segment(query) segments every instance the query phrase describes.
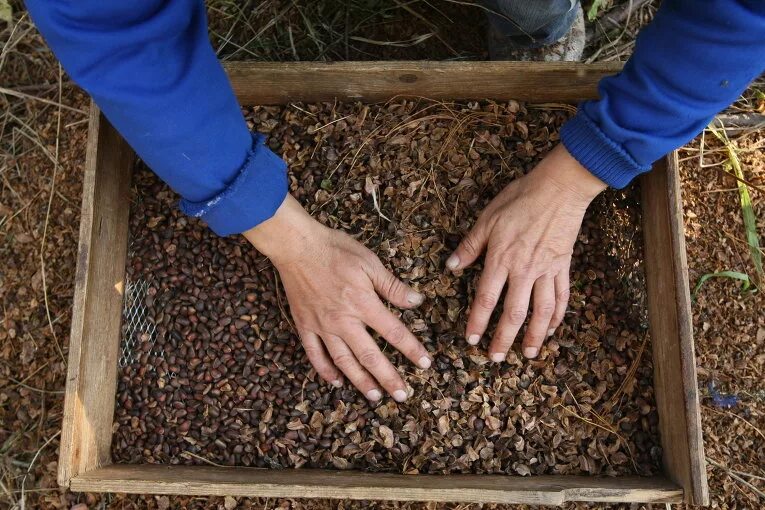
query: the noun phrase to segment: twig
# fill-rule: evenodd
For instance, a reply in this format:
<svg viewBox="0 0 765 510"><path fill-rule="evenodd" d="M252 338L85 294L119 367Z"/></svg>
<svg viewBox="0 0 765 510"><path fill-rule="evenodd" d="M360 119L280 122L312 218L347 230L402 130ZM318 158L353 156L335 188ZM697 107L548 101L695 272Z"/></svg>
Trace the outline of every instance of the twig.
<svg viewBox="0 0 765 510"><path fill-rule="evenodd" d="M59 165L60 132L61 130L61 116L62 80L63 71L59 63L59 79L58 83L59 87L58 93L59 103L57 122L56 140L55 144L53 173L51 180L51 190L47 206L41 243L40 254L41 273L45 307L48 324L58 351L65 366L67 362L58 340L51 317L48 295L45 265L45 248L51 208Z"/></svg>
<svg viewBox="0 0 765 510"><path fill-rule="evenodd" d="M561 403L556 405L556 407L561 407L586 423L602 429L616 436L626 447L635 471L639 471L631 448L628 441L616 430L612 424L608 422L594 410L590 409L589 413L594 415L604 425L602 426L576 413ZM565 383L566 388L573 400L577 408L580 412L584 412L567 383Z"/></svg>
<svg viewBox="0 0 765 510"><path fill-rule="evenodd" d="M181 453L181 456L185 454L195 458L208 464L217 467L230 467L220 464L216 463L198 455L186 450Z"/></svg>
<svg viewBox="0 0 765 510"><path fill-rule="evenodd" d="M739 482L750 488L757 495L761 498L765 500L765 493L749 482L740 476L734 471L718 463L711 458L707 458L707 461L712 465L722 470L727 473L730 477Z"/></svg>
<svg viewBox="0 0 765 510"><path fill-rule="evenodd" d="M22 479L21 490L21 510L25 510L25 484L27 477L30 473L37 459L41 453L44 448L52 441L60 435L61 431L58 431L45 442L37 451L35 455L30 463L26 473Z"/></svg>
<svg viewBox="0 0 765 510"><path fill-rule="evenodd" d="M631 13L639 9L650 2L652 0L635 0L634 2L614 7L601 17L597 22L598 28L586 36L586 44L591 44L595 41L605 36L607 31L617 28L627 19L631 16Z"/></svg>
<svg viewBox="0 0 765 510"><path fill-rule="evenodd" d="M378 216L388 221L389 223L393 223L393 221L389 218L382 212L378 202L377 195L377 187L375 184L372 191L373 203L375 209L378 214Z"/></svg>
<svg viewBox="0 0 765 510"><path fill-rule="evenodd" d="M442 399L445 399L446 397L441 389L433 382L415 373L408 371L404 371L405 374L412 376L418 379L422 382L432 387L441 394Z"/></svg>
<svg viewBox="0 0 765 510"><path fill-rule="evenodd" d="M725 129L729 131L732 129L741 129L748 128L757 129L765 127L765 114L757 113L741 113L737 114L720 114L715 117L713 121L719 124Z"/></svg>
<svg viewBox="0 0 765 510"><path fill-rule="evenodd" d="M18 29L27 18L27 12L24 12L11 30L10 34L3 45L2 51L0 51L0 69L2 69L4 65L6 57L15 46L18 45L18 42L24 39L26 35L34 29L34 27L30 25L19 37L14 40L14 35Z"/></svg>
<svg viewBox="0 0 765 510"><path fill-rule="evenodd" d="M46 362L33 372L20 381L21 384L25 383L31 378L43 369L48 366L49 362L47 360Z"/></svg>
<svg viewBox="0 0 765 510"><path fill-rule="evenodd" d="M606 404L609 408L616 404L617 400L621 395L629 382L634 379L634 375L636 372L646 346L649 334L646 333L639 349L638 353L620 386L611 398Z"/></svg>
<svg viewBox="0 0 765 510"><path fill-rule="evenodd" d="M429 26L434 33L436 37L449 51L453 53L455 57L460 57L459 53L441 36L436 25L420 13L413 9L410 5L402 3L400 0L394 0L395 3L401 8L408 12L412 15L419 19Z"/></svg>
<svg viewBox="0 0 765 510"><path fill-rule="evenodd" d="M83 110L65 105L58 102L32 95L10 89L4 87L0 87L0 94L16 97L21 99L32 100L55 106L87 116L87 112Z"/></svg>
<svg viewBox="0 0 765 510"><path fill-rule="evenodd" d="M510 17L501 12L492 9L482 4L477 2L473 2L456 0L445 0L445 1L459 5L463 5L468 6L479 8L486 12L499 17L507 21L531 40L533 41L533 37L528 33L514 20Z"/></svg>
<svg viewBox="0 0 765 510"><path fill-rule="evenodd" d="M760 429L744 418L736 414L729 411L719 411L709 406L704 405L706 409L714 412L717 414L723 415L724 414L734 418L735 419L739 419L754 430L764 441L765 439L765 434Z"/></svg>
<svg viewBox="0 0 765 510"><path fill-rule="evenodd" d="M293 332L297 333L297 330L295 326L292 322L284 307L282 302L281 293L279 290L279 282L277 270L273 269L275 287L277 298L278 306L283 317L293 331Z"/></svg>
<svg viewBox="0 0 765 510"><path fill-rule="evenodd" d="M315 128L314 132L316 132L320 131L329 126L333 124L343 120L351 116L351 114L349 114L329 122L317 128Z"/></svg>
<svg viewBox="0 0 765 510"><path fill-rule="evenodd" d="M750 473L745 472L736 470L729 468L727 468L730 472L743 476L759 480L765 481L765 476L761 476Z"/></svg>
<svg viewBox="0 0 765 510"><path fill-rule="evenodd" d="M410 39L397 41L387 41L375 40L357 36L350 36L350 39L359 42L375 45L382 46L405 47L415 46L425 41L435 35L432 31L431 33L423 34L411 37Z"/></svg>
<svg viewBox="0 0 765 510"><path fill-rule="evenodd" d="M627 19L623 29L617 38L613 41L607 44L602 46L591 56L585 61L588 64L595 62L598 56L605 50L616 46L626 33L630 22L632 10L633 0L629 0L629 5Z"/></svg>
<svg viewBox="0 0 765 510"><path fill-rule="evenodd" d="M9 376L6 376L7 379L15 384L23 387L31 391L48 394L64 394L64 390L48 390L35 387L28 385L25 383Z"/></svg>

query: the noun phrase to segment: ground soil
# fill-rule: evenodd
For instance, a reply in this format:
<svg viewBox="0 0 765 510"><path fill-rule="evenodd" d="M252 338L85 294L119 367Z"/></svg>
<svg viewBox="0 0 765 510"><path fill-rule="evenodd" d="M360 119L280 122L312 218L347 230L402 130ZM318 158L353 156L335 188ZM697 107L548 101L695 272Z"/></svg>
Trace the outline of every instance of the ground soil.
<svg viewBox="0 0 765 510"><path fill-rule="evenodd" d="M20 4L13 2L16 12L11 27L1 22L0 85L55 104L0 93L0 254L3 260L0 279L0 508L19 508L23 489L27 508L270 508L478 508L474 505L424 505L371 502L354 503L302 500L254 500L214 498L74 494L57 488L55 480L73 286L86 130L87 97L63 75L59 87L59 67L23 14ZM693 308L704 433L713 508L748 509L763 507L763 472L765 444L763 369L765 362L765 304L761 293L742 292L737 281L713 278L698 290ZM714 271L733 270L754 274L747 251L740 207L734 183L720 172L722 165L701 168L697 141L681 154L688 257L691 281ZM741 147L742 168L748 182L765 188L765 164L762 153L765 135L757 131L735 142ZM655 7L649 4L631 19L631 26L595 43L591 48L606 47L598 58L624 58L628 53L637 27L649 20ZM241 18L233 32L252 30L241 46L275 17L267 11L285 4L265 1L263 10ZM229 29L237 18L237 3L211 2L210 13L214 26ZM290 59L288 26L276 23L280 35L261 38L282 53L271 58ZM765 194L749 186L761 236L764 230ZM763 111L762 101L754 90L736 105L736 111ZM721 163L722 154L708 151L720 146L706 135L704 164ZM460 30L443 30L438 33L453 45L458 46ZM257 58L251 45L234 58ZM473 45L457 51L467 55L477 52ZM212 35L215 46L222 46L222 38ZM380 45L366 43L370 54ZM308 36L304 47L317 43ZM231 46L221 52L222 58L230 54Z"/></svg>

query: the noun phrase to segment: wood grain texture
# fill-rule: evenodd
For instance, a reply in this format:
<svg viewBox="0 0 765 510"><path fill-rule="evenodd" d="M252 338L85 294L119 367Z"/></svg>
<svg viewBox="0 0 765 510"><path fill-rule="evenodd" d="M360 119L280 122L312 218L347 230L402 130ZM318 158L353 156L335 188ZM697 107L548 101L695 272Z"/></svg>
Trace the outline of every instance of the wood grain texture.
<svg viewBox="0 0 765 510"><path fill-rule="evenodd" d="M134 154L127 144L102 115L93 103L91 108L83 194L73 309L58 476L59 485L67 486L71 478L109 463L113 415L115 403L117 361L122 301L121 292L114 286L123 281L127 245L129 202L129 186Z"/></svg>
<svg viewBox="0 0 765 510"><path fill-rule="evenodd" d="M263 62L226 62L225 67L237 97L243 105L285 104L297 101L308 102L346 100L371 102L386 101L397 95L422 96L434 99L462 100L471 99L519 100L537 102L572 102L597 97L596 83L604 76L617 73L622 65L611 63L599 64L532 62L441 62L421 61L395 62L347 62L325 63L297 62L288 64Z"/></svg>
<svg viewBox="0 0 765 510"><path fill-rule="evenodd" d="M404 475L303 469L295 470L279 470L201 466L111 465L82 475L71 480L71 488L76 491L96 491L163 494L251 496L417 501L444 501L560 505L568 501L619 502L677 502L682 500L682 489L664 478L628 477L609 478L566 476L517 477L498 475Z"/></svg>
<svg viewBox="0 0 765 510"><path fill-rule="evenodd" d="M642 190L648 310L653 350L654 386L657 402L665 475L684 488L686 503L708 505L709 499L702 434L693 339L689 284L677 159L677 153L673 152L670 156L658 162L652 172L644 175L641 182Z"/></svg>

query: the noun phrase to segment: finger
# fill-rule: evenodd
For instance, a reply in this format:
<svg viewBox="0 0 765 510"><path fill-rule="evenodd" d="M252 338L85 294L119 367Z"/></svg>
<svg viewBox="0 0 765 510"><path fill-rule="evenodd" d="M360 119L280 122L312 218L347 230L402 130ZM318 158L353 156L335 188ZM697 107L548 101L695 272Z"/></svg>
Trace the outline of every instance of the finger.
<svg viewBox="0 0 765 510"><path fill-rule="evenodd" d="M342 377L340 372L334 364L326 351L322 342L316 334L310 331L300 329L299 334L306 354L313 367L322 378L333 386L338 387L342 387Z"/></svg>
<svg viewBox="0 0 765 510"><path fill-rule="evenodd" d="M460 243L457 248L446 261L446 267L453 271L463 269L473 263L478 258L485 248L488 240L488 232L483 223L479 220L465 236Z"/></svg>
<svg viewBox="0 0 765 510"><path fill-rule="evenodd" d="M547 337L553 336L556 328L563 322L568 304L570 295L570 286L569 267L568 265L556 275L554 279L556 306L547 331Z"/></svg>
<svg viewBox="0 0 765 510"><path fill-rule="evenodd" d="M392 346L402 353L420 368L426 369L431 366L432 360L426 349L400 320L384 306L381 302L377 301L369 306L367 315L364 317L366 324L376 331Z"/></svg>
<svg viewBox="0 0 765 510"><path fill-rule="evenodd" d="M335 366L344 373L351 383L371 401L378 401L383 397L377 384L369 373L360 364L352 351L343 339L334 335L325 334L322 337Z"/></svg>
<svg viewBox="0 0 765 510"><path fill-rule="evenodd" d="M424 300L424 296L412 289L387 270L379 260L375 258L375 263L370 278L377 293L395 306L402 308L412 308L420 305Z"/></svg>
<svg viewBox="0 0 765 510"><path fill-rule="evenodd" d="M478 344L488 325L491 315L499 300L507 278L507 273L499 265L487 264L480 277L475 297L472 304L466 330L466 334L467 342L472 345Z"/></svg>
<svg viewBox="0 0 765 510"><path fill-rule="evenodd" d="M529 301L533 285L533 280L529 278L513 278L508 282L509 287L505 300L504 309L499 321L494 337L489 347L490 359L496 362L504 361L509 350L518 332L525 321L528 309Z"/></svg>
<svg viewBox="0 0 765 510"><path fill-rule="evenodd" d="M533 311L523 341L523 355L528 358L535 358L538 354L544 340L546 338L552 316L556 307L554 278L550 276L542 276L534 283L533 292Z"/></svg>
<svg viewBox="0 0 765 510"><path fill-rule="evenodd" d="M363 326L359 326L351 329L345 334L345 338L358 361L397 402L402 402L406 400L407 396L406 386L397 371L387 358L383 355L376 343Z"/></svg>

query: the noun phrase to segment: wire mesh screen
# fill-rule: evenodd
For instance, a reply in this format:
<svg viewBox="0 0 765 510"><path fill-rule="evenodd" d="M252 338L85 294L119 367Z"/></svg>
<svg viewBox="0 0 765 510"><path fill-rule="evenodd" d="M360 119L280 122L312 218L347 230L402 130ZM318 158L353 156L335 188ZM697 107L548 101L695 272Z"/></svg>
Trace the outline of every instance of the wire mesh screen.
<svg viewBox="0 0 765 510"><path fill-rule="evenodd" d="M149 342L149 350L153 348L157 338L157 329L151 317L148 317L145 301L150 284L144 280L131 281L127 278L123 303L123 312L121 343L121 353L118 362L119 366L123 368L135 363L140 360L145 344Z"/></svg>

